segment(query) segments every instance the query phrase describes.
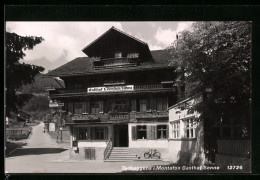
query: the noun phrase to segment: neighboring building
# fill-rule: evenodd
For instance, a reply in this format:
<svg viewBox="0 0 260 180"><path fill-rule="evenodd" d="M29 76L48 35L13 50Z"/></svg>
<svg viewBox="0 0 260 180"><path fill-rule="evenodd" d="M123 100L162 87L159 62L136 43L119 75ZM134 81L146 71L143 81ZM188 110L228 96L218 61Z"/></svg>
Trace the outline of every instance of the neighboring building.
<svg viewBox="0 0 260 180"><path fill-rule="evenodd" d="M200 119L200 114L197 112L192 110L192 107L197 103L202 101L201 96L196 98L189 98L178 103L169 108L169 121L170 125L169 130L170 131L169 136L169 147L170 161L174 163L189 165L191 164L198 165L203 165L205 161L204 146L204 139L203 120Z"/></svg>
<svg viewBox="0 0 260 180"><path fill-rule="evenodd" d="M49 91L50 99L65 103L64 107L66 111L70 116L65 124L70 127L71 136L70 155L72 158L120 160L144 158L144 153L149 149L155 149L160 152L162 159L169 159L169 125L168 107L173 106L177 101L177 91L173 84L176 77L173 66L169 64L171 57L165 50L150 51L147 44L113 27L82 50L88 57L77 58L70 62L48 73L47 76L58 77L64 81L66 88L51 90Z"/></svg>

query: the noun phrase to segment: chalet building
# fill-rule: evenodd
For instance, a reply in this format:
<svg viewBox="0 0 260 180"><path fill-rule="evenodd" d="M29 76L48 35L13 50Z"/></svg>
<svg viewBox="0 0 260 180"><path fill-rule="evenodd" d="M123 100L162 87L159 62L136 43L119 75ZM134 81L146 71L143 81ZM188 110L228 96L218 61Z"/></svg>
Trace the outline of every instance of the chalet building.
<svg viewBox="0 0 260 180"><path fill-rule="evenodd" d="M74 59L66 64L48 73L47 76L58 77L64 81L66 88L57 89L49 91L50 98L57 101L65 104L64 109L67 113L69 117L65 124L69 127L71 133L70 156L74 158L84 159L109 160L144 159L144 153L150 149L156 149L161 155L161 159L169 159L169 146L168 142L169 134L169 124L168 107L173 106L177 100L177 90L174 85L174 81L176 77L173 66L169 64L171 57L166 50L162 50L150 51L147 44L113 27L106 32L82 50L88 56Z"/></svg>

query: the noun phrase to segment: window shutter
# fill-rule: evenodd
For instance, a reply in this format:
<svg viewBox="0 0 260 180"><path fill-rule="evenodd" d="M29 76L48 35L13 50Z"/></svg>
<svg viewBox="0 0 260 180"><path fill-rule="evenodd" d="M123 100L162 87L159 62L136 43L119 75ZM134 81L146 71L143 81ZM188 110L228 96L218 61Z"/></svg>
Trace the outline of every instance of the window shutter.
<svg viewBox="0 0 260 180"><path fill-rule="evenodd" d="M151 126L151 138L152 140L156 140L156 134L157 136L156 130L156 126Z"/></svg>
<svg viewBox="0 0 260 180"><path fill-rule="evenodd" d="M151 140L152 139L152 135L151 130L152 132L152 126L147 126L147 131L146 129L147 136L147 140Z"/></svg>
<svg viewBox="0 0 260 180"><path fill-rule="evenodd" d="M162 111L162 100L163 99L159 98L157 100L157 109L158 111Z"/></svg>
<svg viewBox="0 0 260 180"><path fill-rule="evenodd" d="M90 113L90 101L88 99L86 102L86 113Z"/></svg>
<svg viewBox="0 0 260 180"><path fill-rule="evenodd" d="M157 126L153 126L154 134L154 138L156 141L157 137Z"/></svg>
<svg viewBox="0 0 260 180"><path fill-rule="evenodd" d="M72 114L73 114L73 102L69 102L68 105L68 112Z"/></svg>
<svg viewBox="0 0 260 180"><path fill-rule="evenodd" d="M150 101L150 104L151 110L156 110L156 98L152 98Z"/></svg>
<svg viewBox="0 0 260 180"><path fill-rule="evenodd" d="M86 113L86 102L84 100L82 103L82 109L83 107L82 113Z"/></svg>
<svg viewBox="0 0 260 180"><path fill-rule="evenodd" d="M147 98L146 103L146 110L149 110L147 111L151 110L150 102L150 98Z"/></svg>
<svg viewBox="0 0 260 180"><path fill-rule="evenodd" d="M90 139L93 140L95 139L95 127L90 127Z"/></svg>
<svg viewBox="0 0 260 180"><path fill-rule="evenodd" d="M136 111L136 99L132 99L131 102L131 111Z"/></svg>
<svg viewBox="0 0 260 180"><path fill-rule="evenodd" d="M132 126L132 140L136 140L137 138L137 131L136 126Z"/></svg>
<svg viewBox="0 0 260 180"><path fill-rule="evenodd" d="M139 112L140 112L140 100L138 98L136 101L136 111Z"/></svg>
<svg viewBox="0 0 260 180"><path fill-rule="evenodd" d="M162 101L162 110L165 111L167 110L168 106L168 99L167 98L163 98Z"/></svg>
<svg viewBox="0 0 260 180"><path fill-rule="evenodd" d="M101 101L103 100L99 101L99 112L103 112L103 101Z"/></svg>

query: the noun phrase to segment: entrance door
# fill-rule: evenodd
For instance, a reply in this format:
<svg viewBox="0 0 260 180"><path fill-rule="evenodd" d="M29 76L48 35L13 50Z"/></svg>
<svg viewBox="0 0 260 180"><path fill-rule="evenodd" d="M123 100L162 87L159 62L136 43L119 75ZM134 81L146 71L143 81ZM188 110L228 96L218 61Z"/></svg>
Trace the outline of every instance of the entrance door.
<svg viewBox="0 0 260 180"><path fill-rule="evenodd" d="M114 125L114 147L128 147L128 125Z"/></svg>

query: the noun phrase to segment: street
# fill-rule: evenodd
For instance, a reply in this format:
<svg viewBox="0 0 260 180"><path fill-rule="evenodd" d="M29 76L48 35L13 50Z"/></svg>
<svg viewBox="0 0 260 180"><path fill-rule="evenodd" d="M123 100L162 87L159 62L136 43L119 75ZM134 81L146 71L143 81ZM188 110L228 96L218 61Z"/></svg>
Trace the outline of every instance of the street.
<svg viewBox="0 0 260 180"><path fill-rule="evenodd" d="M27 141L27 143L23 146L14 151L10 156L5 159L5 169L6 173L119 173L123 171L123 167L148 167L154 165L167 165L168 163L160 161L156 162L143 161L123 162L109 162L85 160L80 161L74 160L69 159L69 151L59 146L48 134L43 132L44 123L41 123L33 128L31 137Z"/></svg>

